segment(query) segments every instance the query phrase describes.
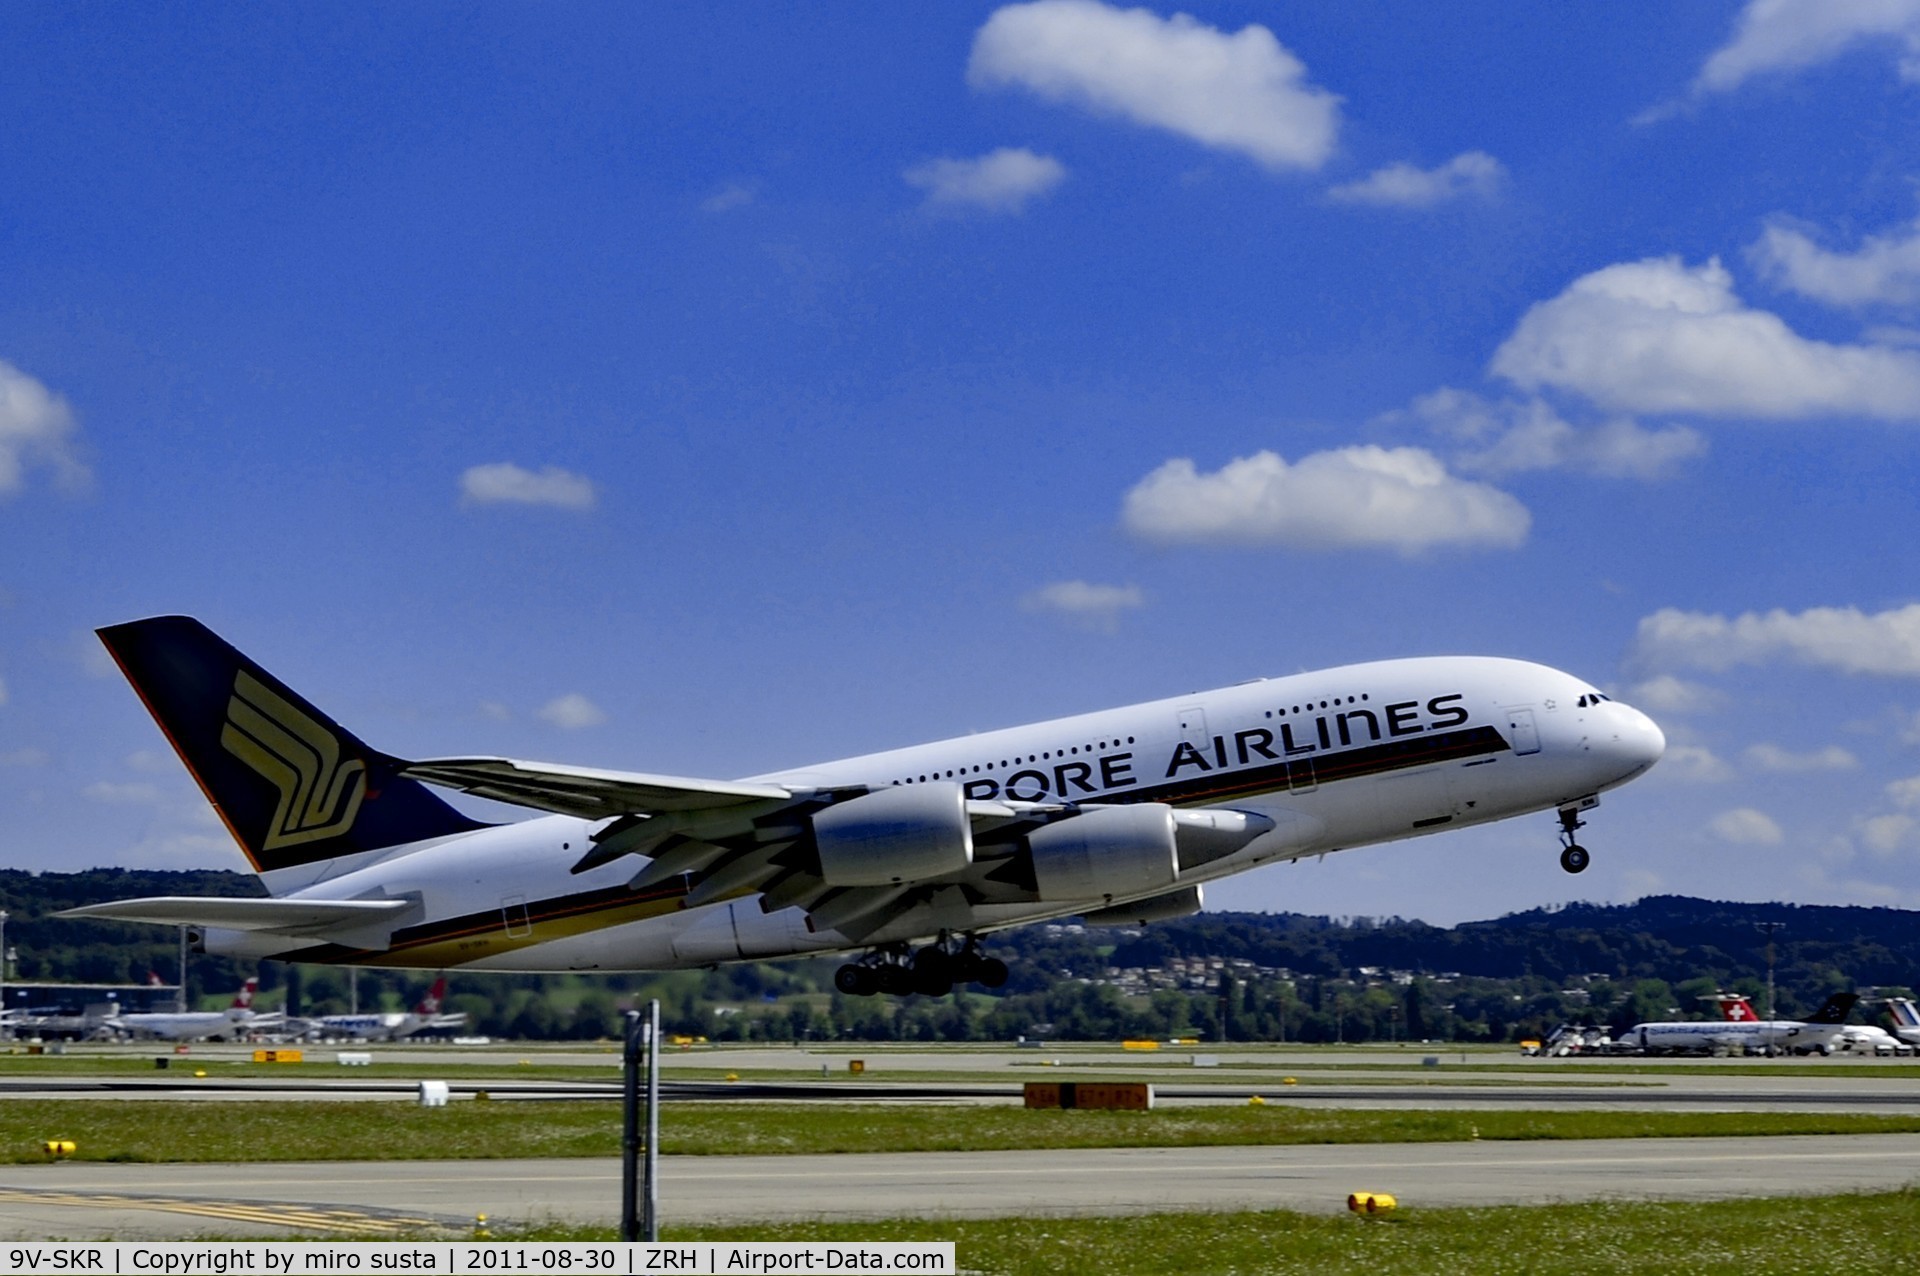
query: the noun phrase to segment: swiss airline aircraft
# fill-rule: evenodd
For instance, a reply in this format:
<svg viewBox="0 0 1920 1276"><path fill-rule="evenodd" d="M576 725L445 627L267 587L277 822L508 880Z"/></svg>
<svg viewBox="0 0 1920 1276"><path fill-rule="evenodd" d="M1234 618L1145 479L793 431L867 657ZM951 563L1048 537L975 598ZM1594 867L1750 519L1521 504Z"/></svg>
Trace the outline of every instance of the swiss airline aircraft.
<svg viewBox="0 0 1920 1276"><path fill-rule="evenodd" d="M1912 1043L1875 1025L1842 1024L1838 1036L1829 1043L1843 1051L1879 1055L1912 1054ZM1758 1017L1746 995L1721 993L1717 998L1726 1019L1733 1022L1757 1021Z"/></svg>
<svg viewBox="0 0 1920 1276"><path fill-rule="evenodd" d="M224 1038L271 1022L279 1023L280 1015L260 1017L252 1009L252 1001L258 986L258 978L247 979L227 1010L192 1012L139 1012L118 1014L103 1021L105 1027L127 1035L186 1041L196 1041L219 1037Z"/></svg>
<svg viewBox="0 0 1920 1276"><path fill-rule="evenodd" d="M980 934L1050 917L1081 915L1094 924L1129 924L1197 912L1203 883L1264 864L1556 810L1566 870L1579 873L1590 859L1573 837L1601 793L1644 774L1663 754L1665 739L1653 721L1570 674L1513 659L1462 657L1394 660L1307 673L742 779L715 781L479 757L410 761L373 750L195 620L163 616L107 628L100 636L245 852L271 899L152 898L81 907L66 914L189 926L204 952L302 962L511 971L650 970L829 952L860 953L835 975L843 992L941 993L960 981L999 985L1008 971L977 948ZM446 787L548 813L545 817L490 827L459 813L428 786Z"/></svg>
<svg viewBox="0 0 1920 1276"><path fill-rule="evenodd" d="M293 1026L299 1035L397 1041L429 1029L457 1029L465 1026L467 1017L464 1013L443 1013L441 1009L448 981L442 976L433 985L413 1011L335 1014L295 1021Z"/></svg>
<svg viewBox="0 0 1920 1276"><path fill-rule="evenodd" d="M1673 1053L1699 1051L1709 1053L1738 1053L1772 1051L1831 1054L1847 1033L1845 1020L1858 1000L1857 994L1842 993L1831 995L1807 1021L1757 1019L1743 996L1721 1000L1723 1019L1714 1021L1652 1022L1637 1024L1619 1038L1620 1045L1650 1053Z"/></svg>

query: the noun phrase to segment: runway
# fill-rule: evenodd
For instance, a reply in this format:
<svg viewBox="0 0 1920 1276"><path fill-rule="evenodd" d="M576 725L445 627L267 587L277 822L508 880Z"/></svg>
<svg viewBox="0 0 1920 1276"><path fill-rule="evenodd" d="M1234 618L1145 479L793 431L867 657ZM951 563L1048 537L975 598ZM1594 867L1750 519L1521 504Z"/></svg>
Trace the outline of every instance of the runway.
<svg viewBox="0 0 1920 1276"><path fill-rule="evenodd" d="M1582 1079L1408 1081L1400 1077L1374 1079L1368 1085L1310 1075L1297 1085L1247 1080L1200 1084L1154 1080L1156 1101L1168 1104L1245 1103L1252 1097L1310 1107L1375 1108L1535 1108L1560 1110L1831 1111L1910 1115L1920 1111L1920 1079L1910 1075L1807 1077L1728 1076L1704 1071L1679 1075ZM397 1100L417 1095L419 1079L341 1080L309 1074L300 1076L0 1078L0 1095L23 1098L190 1100ZM760 1081L663 1081L662 1096L668 1104L700 1102L967 1103L1019 1104L1023 1090L1018 1082ZM498 1101L616 1101L620 1087L612 1081L474 1079L447 1083L456 1100L482 1093ZM1077 1075L1062 1069L1059 1080Z"/></svg>
<svg viewBox="0 0 1920 1276"><path fill-rule="evenodd" d="M1353 1189L1393 1192L1409 1207L1625 1197L1688 1198L1899 1187L1920 1180L1920 1134L1757 1138L1198 1148L666 1159L661 1199L670 1225L786 1218L860 1218L1247 1208L1338 1209ZM1523 1068L1485 1052L1427 1067L1401 1052L1221 1050L1217 1067L1171 1051L1149 1060L1108 1047L1046 1052L1000 1048L749 1048L688 1051L665 1061L666 1120L678 1104L709 1103L1019 1103L1021 1080L1127 1076L1152 1082L1162 1105L1265 1102L1298 1107L1920 1113L1920 1065L1890 1059L1885 1066L1740 1068L1704 1061L1623 1068L1551 1060ZM467 1232L481 1212L501 1224L547 1219L609 1224L618 1217L618 1164L611 1160L476 1160L456 1162L277 1163L238 1165L66 1163L10 1167L0 1174L0 1239L243 1237ZM456 1100L602 1103L616 1121L617 1061L606 1052L377 1049L377 1067L343 1069L317 1050L301 1068L253 1067L242 1049L193 1050L192 1067L140 1073L83 1070L59 1058L0 1077L0 1096L76 1100L404 1102L424 1079L447 1078ZM574 1067L574 1077L542 1074L559 1063Z"/></svg>
<svg viewBox="0 0 1920 1276"><path fill-rule="evenodd" d="M1721 1138L801 1156L669 1157L662 1162L661 1201L667 1227L776 1219L1139 1213L1160 1210L1286 1209L1337 1212L1352 1189L1391 1192L1407 1208L1623 1198L1699 1199L1895 1188L1920 1181L1920 1134L1755 1138ZM0 1195L0 1239L160 1239L212 1234L251 1237L352 1229L355 1214L366 1217L365 1234L391 1234L399 1218L466 1231L482 1212L495 1224L545 1220L612 1225L618 1218L619 1163L598 1159L211 1165L63 1164L11 1167Z"/></svg>

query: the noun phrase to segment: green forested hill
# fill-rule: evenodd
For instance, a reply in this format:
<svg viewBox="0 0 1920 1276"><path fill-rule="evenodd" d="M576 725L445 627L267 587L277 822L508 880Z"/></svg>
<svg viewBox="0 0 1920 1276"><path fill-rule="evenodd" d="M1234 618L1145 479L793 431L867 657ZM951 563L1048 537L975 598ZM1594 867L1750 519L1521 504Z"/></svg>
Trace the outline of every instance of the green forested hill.
<svg viewBox="0 0 1920 1276"><path fill-rule="evenodd" d="M261 896L266 892L252 875L220 871L174 871L95 869L72 873L35 873L0 869L0 908L7 910L6 943L17 952L11 976L24 981L120 983L143 982L152 971L172 983L177 971L177 932L169 928L124 923L51 919L50 914L73 906L116 899L164 895ZM200 957L193 964L190 992L208 980L230 992L247 976L236 965Z"/></svg>
<svg viewBox="0 0 1920 1276"><path fill-rule="evenodd" d="M1400 919L1333 919L1279 914L1212 913L1159 926L1119 945L1111 960L1118 965L1158 965L1174 954L1237 957L1314 976L1335 976L1366 966L1504 980L1531 978L1556 983L1596 975L1615 982L1659 980L1674 984L1708 978L1730 987L1743 980L1764 980L1766 938L1756 923L1775 920L1776 972L1784 1010L1810 1009L1835 987L1920 985L1920 912L1883 908L1734 903L1655 895L1629 905L1575 904L1442 928Z"/></svg>

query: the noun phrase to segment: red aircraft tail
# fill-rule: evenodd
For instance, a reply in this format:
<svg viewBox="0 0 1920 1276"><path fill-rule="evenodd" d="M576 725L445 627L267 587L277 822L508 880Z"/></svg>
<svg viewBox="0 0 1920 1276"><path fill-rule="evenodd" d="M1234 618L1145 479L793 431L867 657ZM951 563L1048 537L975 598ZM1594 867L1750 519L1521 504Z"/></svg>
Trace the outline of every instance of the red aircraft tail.
<svg viewBox="0 0 1920 1276"><path fill-rule="evenodd" d="M446 992L447 978L443 975L436 980L416 1009L416 1013L423 1016L439 1015Z"/></svg>

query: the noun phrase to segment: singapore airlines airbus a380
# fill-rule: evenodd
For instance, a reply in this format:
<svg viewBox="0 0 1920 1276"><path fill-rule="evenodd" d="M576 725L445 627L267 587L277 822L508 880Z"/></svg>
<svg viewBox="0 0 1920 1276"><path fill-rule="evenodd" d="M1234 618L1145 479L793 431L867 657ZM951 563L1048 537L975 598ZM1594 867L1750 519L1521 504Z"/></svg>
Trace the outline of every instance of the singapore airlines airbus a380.
<svg viewBox="0 0 1920 1276"><path fill-rule="evenodd" d="M1264 864L1546 811L1559 813L1562 866L1579 873L1589 860L1573 836L1601 793L1640 776L1660 758L1666 741L1653 721L1570 674L1520 660L1468 657L1390 660L1280 678L738 780L714 781L477 757L408 761L373 750L195 620L164 616L106 628L101 637L246 854L271 899L156 897L76 908L67 914L190 926L204 952L302 962L509 971L653 970L831 952L856 953L835 978L845 993L942 993L960 981L998 985L1008 971L977 948L979 934L1061 915L1112 925L1175 917L1199 910L1202 883ZM524 822L485 826L452 808L428 786L442 786L550 813Z"/></svg>

